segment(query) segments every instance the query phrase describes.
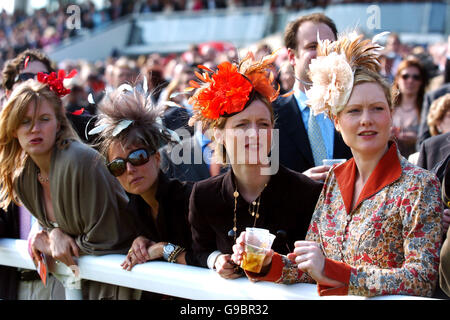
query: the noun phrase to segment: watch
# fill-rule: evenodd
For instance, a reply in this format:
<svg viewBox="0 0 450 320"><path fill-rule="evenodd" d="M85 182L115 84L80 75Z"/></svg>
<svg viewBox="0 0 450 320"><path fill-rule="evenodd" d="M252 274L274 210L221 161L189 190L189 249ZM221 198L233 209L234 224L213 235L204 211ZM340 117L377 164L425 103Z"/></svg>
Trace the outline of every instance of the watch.
<svg viewBox="0 0 450 320"><path fill-rule="evenodd" d="M163 247L163 256L164 260L169 261L169 258L171 254L176 248L176 246L174 244L168 243Z"/></svg>

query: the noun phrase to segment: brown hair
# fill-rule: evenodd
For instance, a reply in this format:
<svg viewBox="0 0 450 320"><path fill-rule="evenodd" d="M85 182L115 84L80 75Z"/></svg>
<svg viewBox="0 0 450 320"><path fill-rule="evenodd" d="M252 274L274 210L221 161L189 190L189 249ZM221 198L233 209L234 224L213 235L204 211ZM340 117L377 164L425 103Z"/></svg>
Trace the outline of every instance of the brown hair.
<svg viewBox="0 0 450 320"><path fill-rule="evenodd" d="M21 147L18 140L15 136L16 131L20 125L22 120L33 102L37 110L40 106L40 102L44 100L48 101L53 108L57 120L59 124L60 128L56 135L56 139L55 143L56 147L63 149L69 145L71 140L78 140L78 137L66 117L65 112L60 98L46 85L30 79L15 88L0 115L0 178L2 182L0 185L0 207L6 209L12 200L17 204L16 197L13 188L13 180L19 175L23 168L28 157ZM32 120L31 129L34 125L35 119Z"/></svg>
<svg viewBox="0 0 450 320"><path fill-rule="evenodd" d="M228 163L226 149L224 145L216 141L212 135L211 140L213 141L214 149L214 156L218 162L224 164L224 165ZM255 90L251 97L247 103L248 106L253 102L258 100L262 102L268 109L271 115L271 119L272 125L274 122L274 114L272 104L262 95ZM209 124L209 129L213 129L216 128L220 130L223 130L229 117L224 117L222 116Z"/></svg>
<svg viewBox="0 0 450 320"><path fill-rule="evenodd" d="M421 108L422 110L422 105L426 87L428 82L428 79L426 71L421 61L414 57L408 57L400 62L395 76L393 86L393 90L398 90L398 97L394 102L396 107L401 104L402 95L399 89L398 81L399 81L401 73L403 70L409 67L414 67L418 69L420 74L421 81L421 85L417 94L416 104L416 108L420 114Z"/></svg>
<svg viewBox="0 0 450 320"><path fill-rule="evenodd" d="M314 13L308 15L302 16L293 21L288 24L285 30L284 37L284 43L287 49L292 49L297 55L297 45L298 47L297 39L297 35L299 27L305 22L309 21L318 24L322 23L327 25L332 31L336 39L337 37L337 29L335 23L328 17L321 13Z"/></svg>
<svg viewBox="0 0 450 320"><path fill-rule="evenodd" d="M141 145L149 149L149 151L156 151L165 144L171 141L171 135L159 121L158 117L162 116L164 110L162 105L155 105L152 101L151 96L139 91L136 87L132 87L132 91L126 90L121 86L105 98L104 98L99 106L99 119L96 125L106 125L97 138L99 146L99 150L108 160L108 151L112 143L117 141L124 147L135 145ZM119 133L115 135L113 133L123 120L128 120L132 122Z"/></svg>
<svg viewBox="0 0 450 320"><path fill-rule="evenodd" d="M450 92L432 102L427 118L427 123L429 127L432 136L440 134L440 133L437 127L443 119L448 111L450 110Z"/></svg>
<svg viewBox="0 0 450 320"><path fill-rule="evenodd" d="M29 63L34 61L38 61L44 64L49 72L55 72L55 67L51 60L43 53L41 51L34 49L27 49L21 53L15 58L6 62L4 67L2 71L2 87L8 90L12 90L17 75L19 75L22 70L25 69L25 61L28 56L29 58Z"/></svg>

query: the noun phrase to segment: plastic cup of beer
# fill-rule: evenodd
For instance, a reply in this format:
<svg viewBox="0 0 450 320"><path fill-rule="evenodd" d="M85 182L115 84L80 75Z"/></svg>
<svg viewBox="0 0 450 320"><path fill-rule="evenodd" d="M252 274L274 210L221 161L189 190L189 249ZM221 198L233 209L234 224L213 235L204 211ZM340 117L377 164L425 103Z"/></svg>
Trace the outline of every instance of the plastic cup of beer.
<svg viewBox="0 0 450 320"><path fill-rule="evenodd" d="M330 167L334 165L335 164L341 164L347 161L345 160L347 159L324 159L323 160L322 159L323 165L330 166Z"/></svg>
<svg viewBox="0 0 450 320"><path fill-rule="evenodd" d="M242 260L241 267L245 270L252 272L259 273L263 265L263 262L267 252L271 248L274 238L275 240L275 235L271 234L267 229L255 228L246 228L245 247Z"/></svg>

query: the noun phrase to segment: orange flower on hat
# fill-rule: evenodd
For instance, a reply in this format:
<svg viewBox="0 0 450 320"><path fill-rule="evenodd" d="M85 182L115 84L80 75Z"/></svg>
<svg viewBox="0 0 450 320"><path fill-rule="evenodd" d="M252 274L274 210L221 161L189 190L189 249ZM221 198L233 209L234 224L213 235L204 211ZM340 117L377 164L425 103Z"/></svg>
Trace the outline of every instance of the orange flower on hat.
<svg viewBox="0 0 450 320"><path fill-rule="evenodd" d="M249 96L253 88L252 84L244 76L238 72L237 67L229 62L224 62L218 65L218 71L210 77L207 73L202 75L196 72L197 77L207 85L188 101L193 105L194 110L199 110L205 118L216 120L221 116L226 115L230 115L242 111L249 99ZM190 81L191 86L198 88L203 87L195 81ZM205 67L199 66L203 69L210 70Z"/></svg>

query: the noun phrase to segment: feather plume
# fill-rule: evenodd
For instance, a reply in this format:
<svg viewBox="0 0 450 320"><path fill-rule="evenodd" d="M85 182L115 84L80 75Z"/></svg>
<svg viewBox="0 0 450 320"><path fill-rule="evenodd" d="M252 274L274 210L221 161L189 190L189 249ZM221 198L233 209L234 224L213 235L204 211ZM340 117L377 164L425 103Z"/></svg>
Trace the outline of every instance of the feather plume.
<svg viewBox="0 0 450 320"><path fill-rule="evenodd" d="M369 39L364 39L363 35L359 35L355 32L347 34L340 35L336 41L322 40L318 39L317 54L317 58L311 61L309 75L312 82L311 88L305 92L308 98L307 104L309 104L315 114L324 112L329 116L338 114L345 106L350 96L353 86L354 74L359 69L365 69L379 74L381 67L379 59L380 50L383 48Z"/></svg>
<svg viewBox="0 0 450 320"><path fill-rule="evenodd" d="M222 116L230 116L243 110L250 98L250 93L255 90L271 102L275 100L279 93L280 88L274 88L273 84L275 80L273 73L273 64L277 56L275 53L265 57L256 62L254 55L250 50L237 66L227 61L218 65L218 70L215 72L205 66L199 65L198 67L206 72L202 74L199 72L194 72L199 82L191 80L189 83L190 87L184 90L185 92L195 90L194 94L190 97L189 102L193 106L194 114L188 123L191 125L198 120L202 121L206 128L210 123L216 121Z"/></svg>
<svg viewBox="0 0 450 320"><path fill-rule="evenodd" d="M168 130L163 124L161 118L163 115L165 107L163 104L155 104L152 102L151 95L146 93L140 88L131 86L127 84L121 86L103 99L98 108L98 119L96 123L96 127L89 131L89 135L98 134L97 140L101 145L103 155L113 140L118 140L125 145L134 143L137 141L131 141L128 134L133 130L138 133L133 137L138 137L139 143L148 148L156 150L170 141L179 141L175 133Z"/></svg>

